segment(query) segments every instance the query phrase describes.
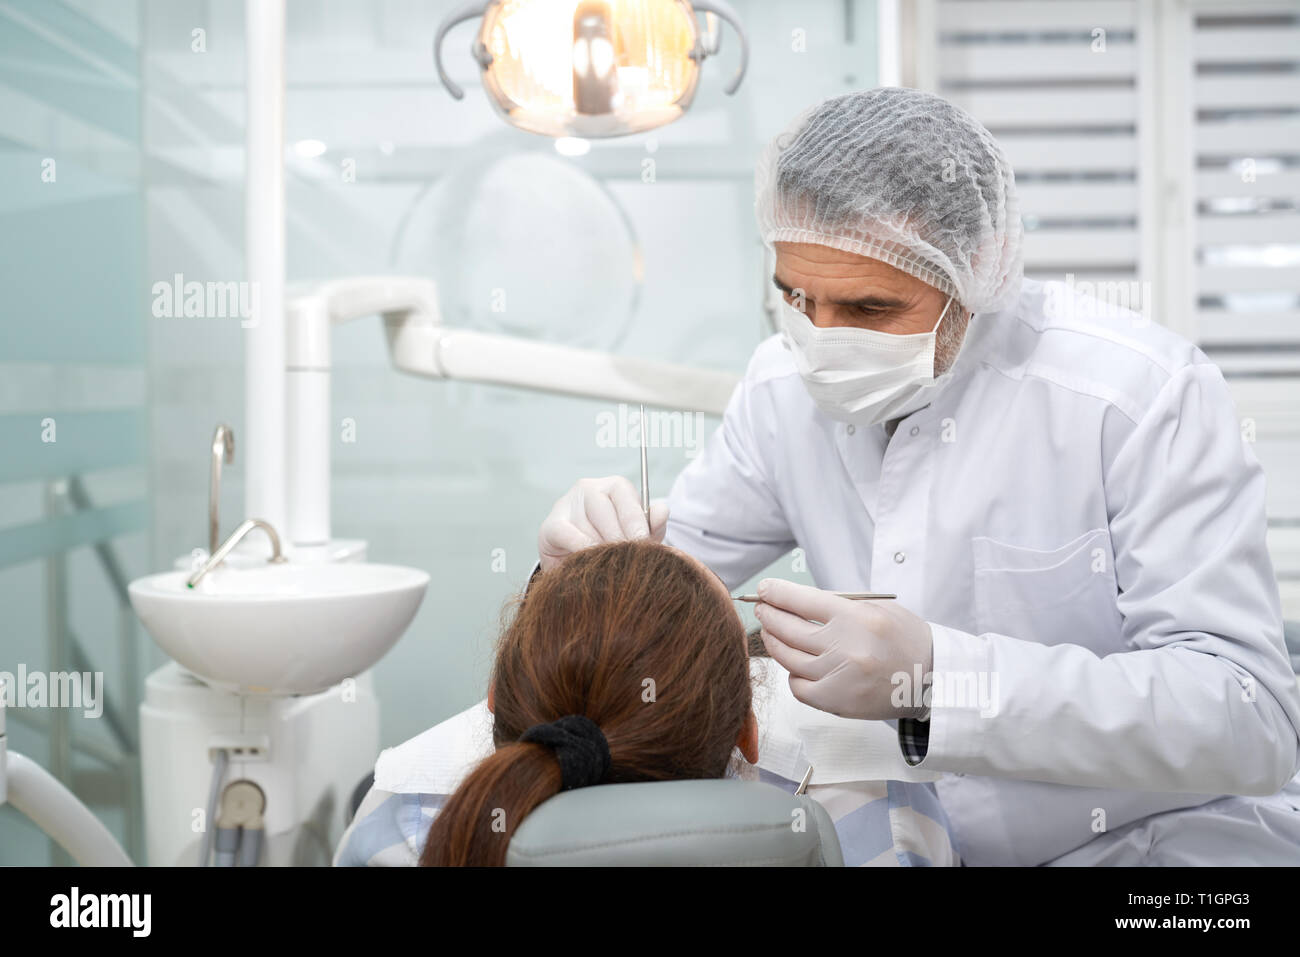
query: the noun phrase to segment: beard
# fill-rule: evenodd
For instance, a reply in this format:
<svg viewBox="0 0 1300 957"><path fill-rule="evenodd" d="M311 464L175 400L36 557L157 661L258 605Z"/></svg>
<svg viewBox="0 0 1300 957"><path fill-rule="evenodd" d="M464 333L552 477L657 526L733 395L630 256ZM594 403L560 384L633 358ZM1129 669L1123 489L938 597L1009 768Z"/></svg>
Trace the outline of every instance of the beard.
<svg viewBox="0 0 1300 957"><path fill-rule="evenodd" d="M965 338L971 315L962 308L954 312L950 312L940 325L936 333L934 369L934 374L936 378L949 370L955 362Z"/></svg>

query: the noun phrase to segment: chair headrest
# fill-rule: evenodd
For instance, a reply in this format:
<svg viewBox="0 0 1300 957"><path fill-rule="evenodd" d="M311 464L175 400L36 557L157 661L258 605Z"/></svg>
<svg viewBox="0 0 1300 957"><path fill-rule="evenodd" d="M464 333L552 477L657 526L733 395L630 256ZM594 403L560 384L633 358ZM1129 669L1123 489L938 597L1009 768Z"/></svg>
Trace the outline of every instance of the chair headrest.
<svg viewBox="0 0 1300 957"><path fill-rule="evenodd" d="M794 796L770 784L728 779L598 785L560 793L531 812L513 835L507 854L507 866L844 866L833 822L820 804L804 795Z"/></svg>

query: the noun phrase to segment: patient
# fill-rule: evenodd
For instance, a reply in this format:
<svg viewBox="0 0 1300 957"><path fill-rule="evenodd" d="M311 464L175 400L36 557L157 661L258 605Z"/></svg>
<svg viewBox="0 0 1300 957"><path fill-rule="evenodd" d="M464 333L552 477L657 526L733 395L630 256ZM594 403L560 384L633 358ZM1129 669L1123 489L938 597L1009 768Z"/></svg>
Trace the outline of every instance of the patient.
<svg viewBox="0 0 1300 957"><path fill-rule="evenodd" d="M496 750L473 770L444 804L433 823L420 859L420 865L503 865L511 836L531 811L563 788L607 783L724 777L737 747L750 763L758 762L758 728L753 714L746 636L727 589L706 567L681 552L645 540L595 546L572 555L560 566L536 577L500 640L488 695ZM563 772L553 744L567 745Z"/></svg>
<svg viewBox="0 0 1300 957"><path fill-rule="evenodd" d="M807 792L831 814L847 865L904 866L957 863L943 812L930 785L906 781L894 731L885 724L835 718L793 701L784 670L762 655L762 643L747 635L726 587L709 568L681 551L642 540L589 547L534 578L499 640L487 699L381 754L371 785L337 849L336 866L503 865L510 839L530 812L565 788L617 782L744 777L794 792L810 760L819 767ZM845 756L872 755L871 729L893 755L891 763L847 761Z"/></svg>

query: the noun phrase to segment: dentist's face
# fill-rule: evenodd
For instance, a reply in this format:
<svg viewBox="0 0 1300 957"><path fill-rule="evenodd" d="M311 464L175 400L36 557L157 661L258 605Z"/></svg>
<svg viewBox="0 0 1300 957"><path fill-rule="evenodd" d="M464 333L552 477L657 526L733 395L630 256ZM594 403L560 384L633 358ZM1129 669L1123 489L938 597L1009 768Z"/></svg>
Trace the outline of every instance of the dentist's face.
<svg viewBox="0 0 1300 957"><path fill-rule="evenodd" d="M899 335L926 333L934 328L948 297L936 288L881 261L817 244L777 242L773 280L787 303L803 312L817 328L852 327ZM940 375L951 366L964 338L968 317L955 301L937 330L934 375Z"/></svg>

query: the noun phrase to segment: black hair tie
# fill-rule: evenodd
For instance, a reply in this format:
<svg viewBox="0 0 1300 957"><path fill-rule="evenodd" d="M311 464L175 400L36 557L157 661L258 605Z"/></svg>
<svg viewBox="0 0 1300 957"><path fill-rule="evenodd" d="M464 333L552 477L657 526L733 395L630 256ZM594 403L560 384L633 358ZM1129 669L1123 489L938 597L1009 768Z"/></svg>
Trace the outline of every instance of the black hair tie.
<svg viewBox="0 0 1300 957"><path fill-rule="evenodd" d="M562 791L595 785L603 781L611 766L611 758L607 739L599 726L584 715L568 715L549 723L533 725L519 737L519 742L535 742L552 749L560 766L562 778Z"/></svg>

